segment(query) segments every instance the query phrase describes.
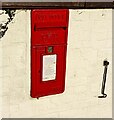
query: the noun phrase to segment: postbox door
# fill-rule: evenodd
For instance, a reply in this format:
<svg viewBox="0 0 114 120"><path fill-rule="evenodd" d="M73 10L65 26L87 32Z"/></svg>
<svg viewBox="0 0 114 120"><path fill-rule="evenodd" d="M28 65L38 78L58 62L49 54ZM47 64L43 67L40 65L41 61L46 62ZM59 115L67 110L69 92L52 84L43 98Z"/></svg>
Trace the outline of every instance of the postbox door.
<svg viewBox="0 0 114 120"><path fill-rule="evenodd" d="M65 76L66 58L66 45L53 45L49 46L36 46L33 48L32 49L32 63L34 63L30 65L32 65L32 76L31 76L33 81L32 82L31 96L34 97L39 97L49 95L61 93L64 91L65 87Z"/></svg>

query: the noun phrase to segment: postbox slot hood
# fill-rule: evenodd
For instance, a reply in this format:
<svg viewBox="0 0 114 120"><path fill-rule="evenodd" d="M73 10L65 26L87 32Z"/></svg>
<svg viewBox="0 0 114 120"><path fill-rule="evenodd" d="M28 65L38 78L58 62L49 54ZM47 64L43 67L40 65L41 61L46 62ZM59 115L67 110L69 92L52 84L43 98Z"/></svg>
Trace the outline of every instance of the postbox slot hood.
<svg viewBox="0 0 114 120"><path fill-rule="evenodd" d="M68 27L68 14L69 16L68 12L70 12L66 9L50 9L52 10L48 9L44 10L45 9L41 10L43 9L36 9L31 11L35 13L33 14L32 15L33 21L35 24L37 28L53 27Z"/></svg>

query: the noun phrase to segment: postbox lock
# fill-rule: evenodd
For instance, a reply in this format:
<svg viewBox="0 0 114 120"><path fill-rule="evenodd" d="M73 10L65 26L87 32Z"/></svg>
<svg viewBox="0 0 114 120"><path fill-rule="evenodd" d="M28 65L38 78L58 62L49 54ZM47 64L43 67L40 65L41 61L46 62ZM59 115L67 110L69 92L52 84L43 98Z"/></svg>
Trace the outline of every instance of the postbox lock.
<svg viewBox="0 0 114 120"><path fill-rule="evenodd" d="M48 48L48 53L52 53L53 52L53 48L54 47L50 46Z"/></svg>

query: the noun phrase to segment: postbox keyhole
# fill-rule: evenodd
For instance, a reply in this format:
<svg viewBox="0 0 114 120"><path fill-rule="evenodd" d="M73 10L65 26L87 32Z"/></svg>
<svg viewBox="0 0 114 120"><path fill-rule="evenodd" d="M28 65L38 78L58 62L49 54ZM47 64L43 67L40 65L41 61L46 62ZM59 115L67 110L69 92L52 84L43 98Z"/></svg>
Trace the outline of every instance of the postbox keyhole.
<svg viewBox="0 0 114 120"><path fill-rule="evenodd" d="M52 53L53 52L53 48L54 47L50 46L48 48L48 53Z"/></svg>

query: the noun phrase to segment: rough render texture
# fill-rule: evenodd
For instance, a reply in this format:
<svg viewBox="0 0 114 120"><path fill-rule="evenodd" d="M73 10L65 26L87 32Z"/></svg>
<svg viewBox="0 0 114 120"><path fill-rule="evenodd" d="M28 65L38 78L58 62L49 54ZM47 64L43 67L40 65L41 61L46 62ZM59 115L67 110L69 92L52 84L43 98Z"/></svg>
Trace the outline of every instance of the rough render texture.
<svg viewBox="0 0 114 120"><path fill-rule="evenodd" d="M70 15L68 41L67 62L66 77L66 91L62 94L43 97L38 100L30 98L30 36L31 32L30 25L30 10L25 11L23 10L17 10L14 18L8 26L8 29L5 35L1 38L0 43L0 60L0 79L1 83L0 84L2 88L0 93L0 97L2 101L2 117L37 117L35 118L42 117L64 117L87 118L112 118L112 9L96 9L91 10L91 9L87 10L81 9L83 10L70 10ZM99 99L97 97L100 93L101 83L103 71L103 61L106 57L110 63L108 69L108 73L106 87L106 92L108 97L104 99Z"/></svg>

